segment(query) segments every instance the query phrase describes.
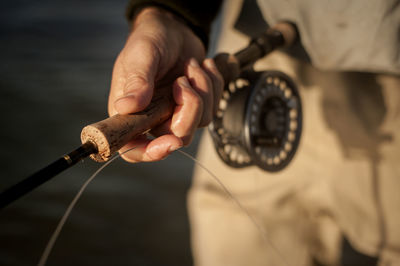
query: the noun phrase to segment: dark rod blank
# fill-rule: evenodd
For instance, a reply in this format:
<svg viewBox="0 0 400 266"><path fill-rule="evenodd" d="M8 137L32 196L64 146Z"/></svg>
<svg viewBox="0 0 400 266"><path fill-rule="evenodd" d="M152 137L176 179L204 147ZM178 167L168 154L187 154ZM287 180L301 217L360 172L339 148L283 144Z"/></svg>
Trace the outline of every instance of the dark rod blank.
<svg viewBox="0 0 400 266"><path fill-rule="evenodd" d="M0 194L0 209L5 207L14 201L18 199L52 178L63 171L74 165L78 162L82 160L91 154L97 152L96 145L88 141L77 149L66 155L60 158L49 165L30 176L9 188L4 191Z"/></svg>

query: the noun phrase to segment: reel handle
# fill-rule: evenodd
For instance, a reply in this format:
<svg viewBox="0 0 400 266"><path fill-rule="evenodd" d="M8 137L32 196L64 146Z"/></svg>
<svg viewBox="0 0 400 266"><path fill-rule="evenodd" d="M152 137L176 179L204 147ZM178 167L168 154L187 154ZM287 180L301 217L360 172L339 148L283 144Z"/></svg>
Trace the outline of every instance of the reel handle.
<svg viewBox="0 0 400 266"><path fill-rule="evenodd" d="M123 115L118 114L98 122L89 125L83 128L81 134L81 139L82 143L92 142L97 148L97 153L91 154L91 158L99 162L107 161L110 157L132 139L146 133L151 129L165 121L172 116L175 105L172 95L170 86L156 89L155 91L152 100L148 107L144 110L135 114ZM233 55L225 54L218 54L215 58L216 64L224 79L225 83L235 80L239 75L242 69L273 50L278 47L292 44L296 38L296 31L292 24L286 23L279 23L258 38L254 39L246 48Z"/></svg>

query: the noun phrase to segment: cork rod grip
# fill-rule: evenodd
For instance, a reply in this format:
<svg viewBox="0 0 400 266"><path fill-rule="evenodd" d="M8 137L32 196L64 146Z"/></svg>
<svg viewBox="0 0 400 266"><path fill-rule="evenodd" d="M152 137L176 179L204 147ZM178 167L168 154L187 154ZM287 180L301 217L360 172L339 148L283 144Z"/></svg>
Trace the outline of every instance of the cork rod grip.
<svg viewBox="0 0 400 266"><path fill-rule="evenodd" d="M172 97L171 88L167 87L156 90L154 94L151 102L145 110L134 114L124 115L117 114L104 120L91 124L83 128L81 135L81 139L82 143L90 142L94 143L97 147L98 152L91 155L91 158L98 162L102 162L107 161L110 157L127 143L136 137L145 133L168 119L172 115L175 104Z"/></svg>

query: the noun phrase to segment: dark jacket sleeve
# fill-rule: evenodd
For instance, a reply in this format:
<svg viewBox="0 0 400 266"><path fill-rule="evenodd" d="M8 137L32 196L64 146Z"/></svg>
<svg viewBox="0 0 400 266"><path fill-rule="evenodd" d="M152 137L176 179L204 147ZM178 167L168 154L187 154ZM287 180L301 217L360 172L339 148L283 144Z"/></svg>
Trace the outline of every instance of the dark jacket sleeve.
<svg viewBox="0 0 400 266"><path fill-rule="evenodd" d="M146 6L157 6L165 9L175 14L183 19L194 32L203 42L207 48L208 43L211 24L217 14L223 0L204 0L200 1L192 0L130 0L127 10L127 16L130 21L137 10Z"/></svg>

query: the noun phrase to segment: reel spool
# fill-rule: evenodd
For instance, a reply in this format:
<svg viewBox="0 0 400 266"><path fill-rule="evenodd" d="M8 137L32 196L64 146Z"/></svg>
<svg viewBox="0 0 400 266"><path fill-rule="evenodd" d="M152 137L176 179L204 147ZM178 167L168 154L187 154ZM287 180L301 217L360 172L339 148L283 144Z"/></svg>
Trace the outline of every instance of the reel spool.
<svg viewBox="0 0 400 266"><path fill-rule="evenodd" d="M226 86L215 118L209 128L217 153L224 162L233 168L240 168L252 165L256 165L266 171L273 172L281 170L289 164L296 152L300 140L302 125L302 111L300 97L295 83L284 73L277 71L268 71L262 72L248 71L242 73L241 77Z"/></svg>

